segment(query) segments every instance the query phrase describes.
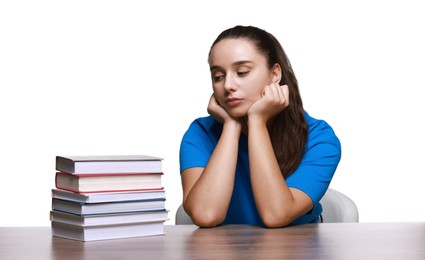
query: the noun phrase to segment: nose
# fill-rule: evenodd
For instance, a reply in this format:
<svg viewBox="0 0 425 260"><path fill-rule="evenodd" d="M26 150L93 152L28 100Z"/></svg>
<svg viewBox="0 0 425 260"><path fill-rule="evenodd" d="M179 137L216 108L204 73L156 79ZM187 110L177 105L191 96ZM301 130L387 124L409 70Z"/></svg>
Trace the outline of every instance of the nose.
<svg viewBox="0 0 425 260"><path fill-rule="evenodd" d="M226 75L224 85L224 89L228 92L232 92L236 90L237 88L236 82L233 78L231 74L230 73Z"/></svg>

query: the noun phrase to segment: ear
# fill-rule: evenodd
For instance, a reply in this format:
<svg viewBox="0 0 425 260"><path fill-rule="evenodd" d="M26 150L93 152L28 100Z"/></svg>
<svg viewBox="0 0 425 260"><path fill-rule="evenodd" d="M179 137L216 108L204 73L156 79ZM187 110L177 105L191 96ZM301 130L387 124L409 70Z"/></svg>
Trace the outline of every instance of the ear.
<svg viewBox="0 0 425 260"><path fill-rule="evenodd" d="M281 79L282 75L282 72L281 67L277 62L272 68L272 72L271 70L272 75L272 79L273 83L279 83Z"/></svg>

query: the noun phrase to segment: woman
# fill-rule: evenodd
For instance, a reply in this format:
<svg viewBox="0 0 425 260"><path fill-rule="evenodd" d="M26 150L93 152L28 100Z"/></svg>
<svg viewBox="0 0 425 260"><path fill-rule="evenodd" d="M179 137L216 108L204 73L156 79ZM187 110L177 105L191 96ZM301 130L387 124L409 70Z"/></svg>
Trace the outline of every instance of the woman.
<svg viewBox="0 0 425 260"><path fill-rule="evenodd" d="M297 224L318 222L322 209L319 201L325 193L339 162L341 154L340 142L329 125L325 121L313 119L304 111L296 79L284 50L274 36L264 30L250 26L237 26L222 32L212 45L208 59L211 73L213 92L208 105L209 116L197 119L192 123L182 139L180 150L180 165L183 193L183 207L196 225L203 227L212 227L224 224L251 224L268 227L281 227Z"/></svg>

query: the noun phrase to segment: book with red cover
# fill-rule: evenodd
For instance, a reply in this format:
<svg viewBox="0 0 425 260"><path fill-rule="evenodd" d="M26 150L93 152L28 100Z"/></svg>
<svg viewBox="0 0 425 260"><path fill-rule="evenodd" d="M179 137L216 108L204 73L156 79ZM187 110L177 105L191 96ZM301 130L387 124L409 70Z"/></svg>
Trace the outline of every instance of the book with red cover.
<svg viewBox="0 0 425 260"><path fill-rule="evenodd" d="M162 181L162 173L150 174L89 174L77 175L64 172L56 172L55 182L56 188L73 192L78 193L106 192L121 191L131 191L154 190L163 190Z"/></svg>
<svg viewBox="0 0 425 260"><path fill-rule="evenodd" d="M162 173L162 158L148 155L87 155L85 156L56 156L56 170L73 174L106 174L129 173Z"/></svg>

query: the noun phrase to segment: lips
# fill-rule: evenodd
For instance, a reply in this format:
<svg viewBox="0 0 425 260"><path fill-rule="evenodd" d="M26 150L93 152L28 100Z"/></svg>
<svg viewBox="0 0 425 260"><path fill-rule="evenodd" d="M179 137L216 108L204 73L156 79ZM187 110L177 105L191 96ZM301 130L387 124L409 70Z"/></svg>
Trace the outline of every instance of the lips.
<svg viewBox="0 0 425 260"><path fill-rule="evenodd" d="M231 106L235 106L239 105L242 101L242 99L236 98L228 98L227 100L226 98L226 103Z"/></svg>

